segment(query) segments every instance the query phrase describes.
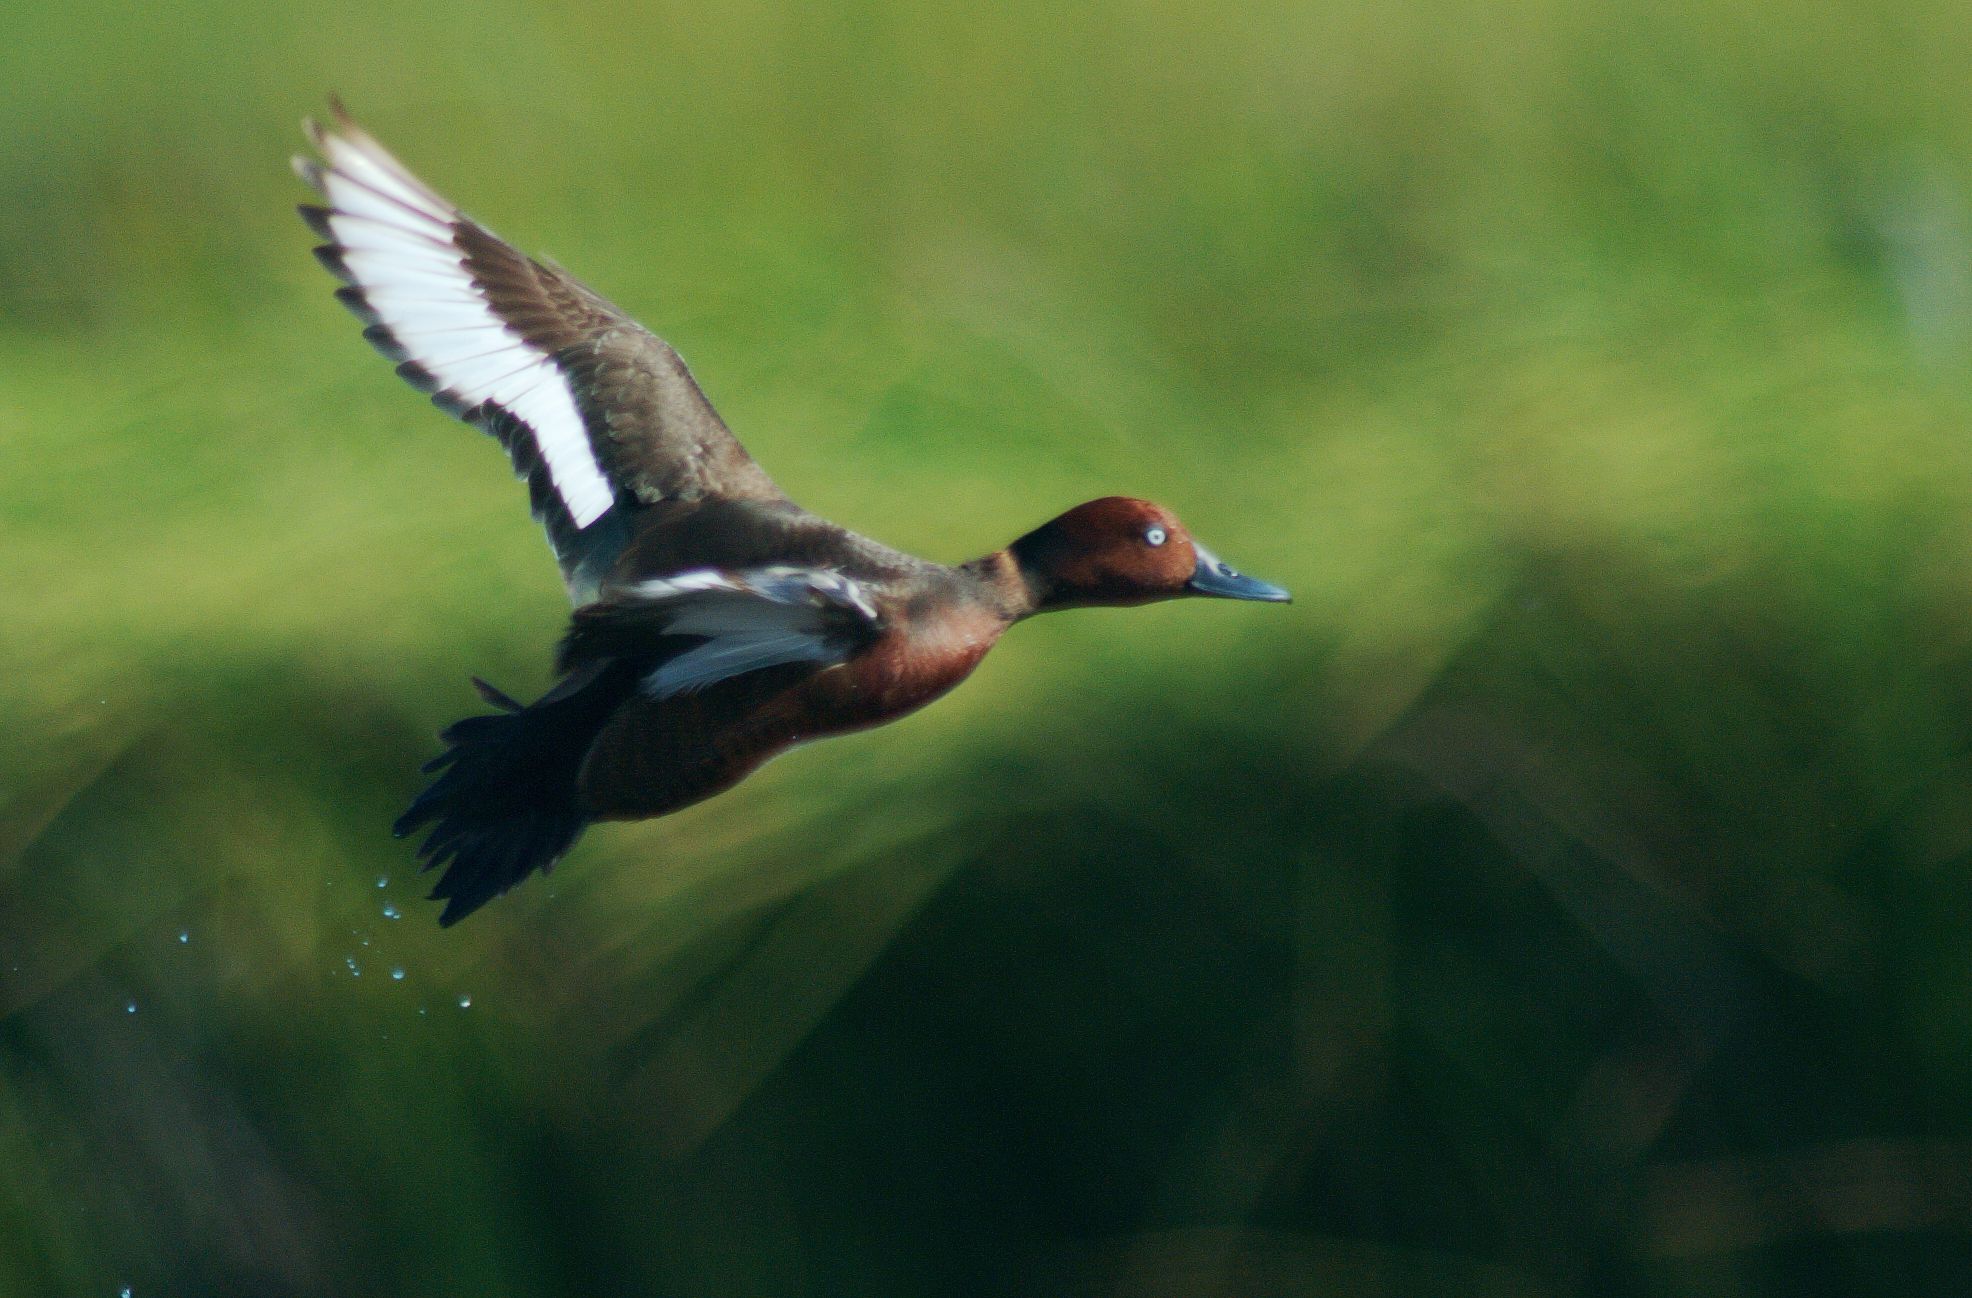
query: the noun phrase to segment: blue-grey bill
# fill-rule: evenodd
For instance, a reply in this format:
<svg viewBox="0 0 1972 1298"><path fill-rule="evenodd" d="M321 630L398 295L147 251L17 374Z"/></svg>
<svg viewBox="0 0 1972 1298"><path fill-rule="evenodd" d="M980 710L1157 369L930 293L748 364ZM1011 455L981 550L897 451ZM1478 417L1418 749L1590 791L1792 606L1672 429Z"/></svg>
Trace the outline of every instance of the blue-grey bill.
<svg viewBox="0 0 1972 1298"><path fill-rule="evenodd" d="M1286 603L1291 601L1291 594L1286 589L1240 573L1201 546L1195 546L1197 561L1193 576L1187 586L1196 594L1222 598Z"/></svg>

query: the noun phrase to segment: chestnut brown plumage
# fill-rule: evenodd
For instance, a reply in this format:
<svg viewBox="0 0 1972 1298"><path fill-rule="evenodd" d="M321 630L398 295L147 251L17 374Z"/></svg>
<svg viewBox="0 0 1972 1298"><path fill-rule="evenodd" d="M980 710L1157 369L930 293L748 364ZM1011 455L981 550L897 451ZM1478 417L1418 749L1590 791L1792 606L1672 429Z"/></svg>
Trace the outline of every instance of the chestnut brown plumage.
<svg viewBox="0 0 1972 1298"><path fill-rule="evenodd" d="M443 873L435 890L448 925L562 857L591 822L663 815L723 791L793 743L879 725L928 704L964 679L1009 626L1038 612L1100 605L1127 606L1192 595L1283 602L1287 592L1239 574L1197 543L1169 510L1146 501L1114 496L1075 507L996 552L954 567L923 560L855 534L790 502L724 426L673 349L563 271L518 252L422 183L335 106L333 127L307 127L322 160L297 159L297 170L326 200L301 212L325 242L316 255L345 284L336 295L365 322L364 336L441 408L495 436L507 450L555 550L575 608L557 659L558 683L530 705L476 682L493 711L448 727L432 781L395 825L400 835L428 828L418 855Z"/></svg>

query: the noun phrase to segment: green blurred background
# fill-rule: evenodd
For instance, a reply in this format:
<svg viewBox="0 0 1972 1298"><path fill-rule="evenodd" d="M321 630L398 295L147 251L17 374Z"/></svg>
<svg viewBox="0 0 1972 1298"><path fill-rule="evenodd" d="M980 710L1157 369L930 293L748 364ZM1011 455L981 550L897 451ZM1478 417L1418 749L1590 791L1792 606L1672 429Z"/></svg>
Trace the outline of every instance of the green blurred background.
<svg viewBox="0 0 1972 1298"><path fill-rule="evenodd" d="M138 7L16 0L0 63L0 1295L174 1295L1801 1295L1972 1293L1972 26L1962 1L1250 4L620 3ZM356 337L291 214L296 120L335 91L405 160L497 230L566 264L676 343L752 451L803 504L920 554L968 558L1082 498L1122 491L1166 500L1233 562L1295 590L1291 609L1198 603L1050 618L1018 629L954 697L896 727L799 751L729 795L665 821L595 831L556 873L443 933L390 823L477 672L518 693L543 688L564 596L496 447L423 406Z"/></svg>

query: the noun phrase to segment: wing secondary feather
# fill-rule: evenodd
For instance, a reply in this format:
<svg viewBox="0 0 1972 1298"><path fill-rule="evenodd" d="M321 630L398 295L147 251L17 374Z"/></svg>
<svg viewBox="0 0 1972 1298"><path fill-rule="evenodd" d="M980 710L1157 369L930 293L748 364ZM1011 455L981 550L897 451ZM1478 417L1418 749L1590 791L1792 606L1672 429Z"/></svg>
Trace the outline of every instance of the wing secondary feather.
<svg viewBox="0 0 1972 1298"><path fill-rule="evenodd" d="M731 677L769 667L800 663L823 664L841 662L880 633L883 621L864 589L854 580L831 570L779 566L735 572L705 569L649 580L616 590L606 600L578 609L559 656L563 672L609 658L640 658L648 661L639 689L657 699L696 692Z"/></svg>

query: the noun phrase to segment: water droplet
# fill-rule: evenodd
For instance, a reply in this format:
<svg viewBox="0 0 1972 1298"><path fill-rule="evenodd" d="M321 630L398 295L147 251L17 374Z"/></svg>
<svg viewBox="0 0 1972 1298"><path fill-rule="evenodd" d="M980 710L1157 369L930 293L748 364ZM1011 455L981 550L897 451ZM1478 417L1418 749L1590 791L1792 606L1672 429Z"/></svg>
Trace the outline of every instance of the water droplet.
<svg viewBox="0 0 1972 1298"><path fill-rule="evenodd" d="M458 1000L459 1007L463 1009L471 1007L472 1001L470 995L462 995Z"/></svg>
<svg viewBox="0 0 1972 1298"><path fill-rule="evenodd" d="M138 1006L136 1001L132 1000L126 1003L126 1014L135 1014L138 1010Z"/></svg>
<svg viewBox="0 0 1972 1298"><path fill-rule="evenodd" d="M424 1016L427 1012L426 1007L420 1006L417 1011L420 1016Z"/></svg>
<svg viewBox="0 0 1972 1298"><path fill-rule="evenodd" d="M359 939L361 946L368 947L370 944L370 939L366 936Z"/></svg>
<svg viewBox="0 0 1972 1298"><path fill-rule="evenodd" d="M392 968L390 975L393 981L402 981L405 976L405 971L402 967Z"/></svg>
<svg viewBox="0 0 1972 1298"><path fill-rule="evenodd" d="M132 1298L133 1290L131 1286L124 1286L119 1291L119 1298Z"/></svg>
<svg viewBox="0 0 1972 1298"><path fill-rule="evenodd" d="M379 876L376 882L376 887L380 889L384 888L388 885L389 879L387 875Z"/></svg>
<svg viewBox="0 0 1972 1298"><path fill-rule="evenodd" d="M189 934L188 930L181 930L177 939L181 945L189 943Z"/></svg>
<svg viewBox="0 0 1972 1298"><path fill-rule="evenodd" d="M353 977L360 977L360 969L355 959L352 955L345 957L345 963Z"/></svg>
<svg viewBox="0 0 1972 1298"><path fill-rule="evenodd" d="M394 905L386 904L382 909L382 914L386 919L395 920L399 918L401 913Z"/></svg>

